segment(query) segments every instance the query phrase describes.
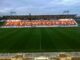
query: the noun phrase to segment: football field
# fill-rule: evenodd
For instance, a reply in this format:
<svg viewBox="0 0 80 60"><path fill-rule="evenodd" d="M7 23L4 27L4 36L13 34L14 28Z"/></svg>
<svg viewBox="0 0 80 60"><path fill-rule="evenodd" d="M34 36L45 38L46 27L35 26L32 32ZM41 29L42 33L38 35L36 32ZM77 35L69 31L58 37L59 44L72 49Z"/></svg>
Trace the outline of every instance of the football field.
<svg viewBox="0 0 80 60"><path fill-rule="evenodd" d="M0 52L58 52L73 51L80 51L80 28L78 27L69 27L71 28L67 27L68 28L64 27L58 27L46 28L48 27L44 28L37 28L34 27L30 28L0 28Z"/></svg>

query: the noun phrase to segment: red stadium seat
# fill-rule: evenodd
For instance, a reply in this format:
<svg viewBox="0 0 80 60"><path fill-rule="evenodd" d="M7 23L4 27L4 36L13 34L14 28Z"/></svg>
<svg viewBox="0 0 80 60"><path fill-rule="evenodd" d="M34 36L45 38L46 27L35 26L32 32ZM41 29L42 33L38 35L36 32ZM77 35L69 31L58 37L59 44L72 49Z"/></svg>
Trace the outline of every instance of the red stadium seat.
<svg viewBox="0 0 80 60"><path fill-rule="evenodd" d="M24 20L6 20L5 24L3 25L6 26L55 26L53 25L58 26L63 26L61 25L65 26L64 25L66 26L71 25L69 26L73 25L77 25L76 21L72 19L62 19L58 20L30 20L32 21Z"/></svg>

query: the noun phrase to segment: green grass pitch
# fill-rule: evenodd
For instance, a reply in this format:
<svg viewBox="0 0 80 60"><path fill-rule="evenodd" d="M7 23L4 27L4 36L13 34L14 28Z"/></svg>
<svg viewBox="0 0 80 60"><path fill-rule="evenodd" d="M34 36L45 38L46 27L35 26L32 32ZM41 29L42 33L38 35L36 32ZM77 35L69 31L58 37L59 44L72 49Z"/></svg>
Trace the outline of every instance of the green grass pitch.
<svg viewBox="0 0 80 60"><path fill-rule="evenodd" d="M62 27L58 27L46 28L48 27L44 28L38 28L32 27L34 28L0 28L0 52L61 52L70 51L68 52L73 51L80 51L80 28L78 27L69 27L71 28L67 27L68 28Z"/></svg>

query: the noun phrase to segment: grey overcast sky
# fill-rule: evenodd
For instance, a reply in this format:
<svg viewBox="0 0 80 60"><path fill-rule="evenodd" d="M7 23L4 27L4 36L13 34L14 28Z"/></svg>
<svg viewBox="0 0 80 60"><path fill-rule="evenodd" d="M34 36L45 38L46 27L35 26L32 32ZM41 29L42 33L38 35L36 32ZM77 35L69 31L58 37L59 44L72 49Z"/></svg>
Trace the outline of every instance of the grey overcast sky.
<svg viewBox="0 0 80 60"><path fill-rule="evenodd" d="M32 13L34 15L36 15L45 14L43 15L48 14L60 14L64 11L67 10L71 11L69 12L72 13L80 15L80 0L0 0L0 15L5 14L11 14L8 12L13 11L17 12L16 13L16 14L20 14L20 15Z"/></svg>

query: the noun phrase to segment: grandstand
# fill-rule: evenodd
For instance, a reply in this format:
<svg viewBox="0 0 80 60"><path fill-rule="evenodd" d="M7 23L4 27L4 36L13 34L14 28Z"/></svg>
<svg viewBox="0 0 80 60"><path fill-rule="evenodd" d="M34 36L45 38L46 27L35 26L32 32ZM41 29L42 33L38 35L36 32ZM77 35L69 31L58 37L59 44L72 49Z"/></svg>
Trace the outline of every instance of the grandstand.
<svg viewBox="0 0 80 60"><path fill-rule="evenodd" d="M78 25L74 18L77 16L75 15L38 15L26 16L22 15L24 16L3 16L2 18L5 22L3 26L1 27L77 27Z"/></svg>
<svg viewBox="0 0 80 60"><path fill-rule="evenodd" d="M57 20L30 20L32 21L26 20L6 20L4 24L4 27L74 27L78 26L77 22L75 20L71 19L61 19Z"/></svg>

